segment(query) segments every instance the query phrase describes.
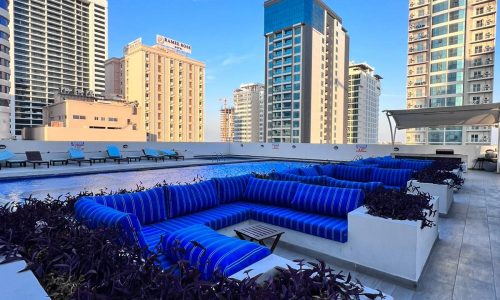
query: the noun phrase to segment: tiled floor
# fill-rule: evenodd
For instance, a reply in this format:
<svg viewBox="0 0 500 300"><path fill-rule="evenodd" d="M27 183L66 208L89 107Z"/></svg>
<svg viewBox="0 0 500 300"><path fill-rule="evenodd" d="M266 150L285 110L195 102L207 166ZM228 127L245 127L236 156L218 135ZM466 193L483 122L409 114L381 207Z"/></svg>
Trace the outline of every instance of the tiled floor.
<svg viewBox="0 0 500 300"><path fill-rule="evenodd" d="M500 174L475 171L469 171L466 175L465 187L459 192L454 195L454 203L447 218L440 218L438 225L439 231L439 239L434 248L420 282L419 286L415 289L409 288L357 272L352 272L364 285L381 290L391 295L396 299L419 299L432 300L461 299L500 300ZM298 253L279 247L274 253L290 259L305 258Z"/></svg>

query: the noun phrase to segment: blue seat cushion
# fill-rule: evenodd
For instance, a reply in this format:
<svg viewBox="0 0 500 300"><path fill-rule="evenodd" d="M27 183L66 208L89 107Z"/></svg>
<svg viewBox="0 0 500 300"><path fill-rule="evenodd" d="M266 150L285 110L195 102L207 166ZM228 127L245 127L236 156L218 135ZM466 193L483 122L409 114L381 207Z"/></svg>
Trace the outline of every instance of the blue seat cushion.
<svg viewBox="0 0 500 300"><path fill-rule="evenodd" d="M221 204L234 202L242 200L248 181L251 175L244 175L240 176L221 178L214 178L212 179L215 183L219 199Z"/></svg>
<svg viewBox="0 0 500 300"><path fill-rule="evenodd" d="M188 261L190 265L197 268L201 273L203 279L209 280L214 278L214 273L217 272L225 276L229 276L242 270L271 254L270 250L266 247L254 243L223 235L204 225L193 225L186 228L179 229L171 234L165 241L165 247L171 258L176 260L183 259ZM177 247L182 249L183 253L174 249ZM193 241L202 246L197 246Z"/></svg>
<svg viewBox="0 0 500 300"><path fill-rule="evenodd" d="M344 180L354 181L367 182L372 180L370 180L372 168L367 167L363 167L344 165L336 165L334 169L333 176L334 178Z"/></svg>
<svg viewBox="0 0 500 300"><path fill-rule="evenodd" d="M332 177L333 177L334 173L335 164L326 164L324 165L317 165L316 168L318 169L318 173L321 175Z"/></svg>
<svg viewBox="0 0 500 300"><path fill-rule="evenodd" d="M320 175L317 169L314 166L312 167L303 168L299 169L300 175L307 176L318 176Z"/></svg>
<svg viewBox="0 0 500 300"><path fill-rule="evenodd" d="M291 203L293 209L304 212L308 212L327 215L342 218L348 218L346 214L364 204L364 192L359 189L351 189L331 187L327 187L315 185L303 184L299 184L294 198Z"/></svg>
<svg viewBox="0 0 500 300"><path fill-rule="evenodd" d="M326 186L343 188L360 189L364 190L366 192L370 192L375 191L384 186L382 182L363 182L351 181L341 180L333 178L327 178L326 181Z"/></svg>
<svg viewBox="0 0 500 300"><path fill-rule="evenodd" d="M210 208L219 205L220 201L218 197L214 182L213 180L208 180L199 183L186 185L174 185L166 187L167 211L168 218L173 218L184 215L190 214Z"/></svg>
<svg viewBox="0 0 500 300"><path fill-rule="evenodd" d="M348 224L346 219L339 218L311 213L298 211L291 208L273 206L258 204L252 204L252 219L274 225L298 231L304 233L344 243L347 241L348 235Z"/></svg>
<svg viewBox="0 0 500 300"><path fill-rule="evenodd" d="M413 170L407 169L392 169L374 168L372 174L371 181L377 181L381 182L386 186L406 187L408 181L411 177L413 173Z"/></svg>
<svg viewBox="0 0 500 300"><path fill-rule="evenodd" d="M294 181L299 182L318 185L325 185L326 183L326 179L329 177L323 176L303 176L285 173L271 173L270 175L271 179L276 180Z"/></svg>
<svg viewBox="0 0 500 300"><path fill-rule="evenodd" d="M132 214L136 216L141 224L145 225L162 221L166 219L166 210L164 189L160 187L139 192L131 193L117 194L102 196L97 196L93 197L96 202L105 206L110 207L119 211Z"/></svg>
<svg viewBox="0 0 500 300"><path fill-rule="evenodd" d="M145 226L142 229L143 236L149 248L152 250L157 246L161 239L161 237L168 237L171 232L196 224L200 224L208 226L215 230L223 228L246 221L250 218L250 204L243 202L236 202L234 203L226 204L199 212L171 219L168 219L162 222Z"/></svg>
<svg viewBox="0 0 500 300"><path fill-rule="evenodd" d="M401 160L397 159L379 159L377 162L378 166L381 168L386 168L397 169L401 168Z"/></svg>
<svg viewBox="0 0 500 300"><path fill-rule="evenodd" d="M281 181L261 179L250 177L247 187L245 191L244 197L246 201L263 203L266 204L281 206L289 206L297 188L298 183L290 181Z"/></svg>
<svg viewBox="0 0 500 300"><path fill-rule="evenodd" d="M291 168L293 169L289 169L284 171L283 172L296 175L301 175L299 168Z"/></svg>

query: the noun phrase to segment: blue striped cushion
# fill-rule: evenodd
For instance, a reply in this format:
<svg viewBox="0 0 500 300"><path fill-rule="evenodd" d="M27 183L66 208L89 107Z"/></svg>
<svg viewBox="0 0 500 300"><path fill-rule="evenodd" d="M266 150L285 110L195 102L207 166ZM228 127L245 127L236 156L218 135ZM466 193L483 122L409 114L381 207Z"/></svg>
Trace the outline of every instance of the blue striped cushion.
<svg viewBox="0 0 500 300"><path fill-rule="evenodd" d="M356 181L365 182L370 181L370 179L372 168L343 165L336 165L334 169L333 176L334 178L343 180Z"/></svg>
<svg viewBox="0 0 500 300"><path fill-rule="evenodd" d="M257 202L274 205L283 206L289 206L297 188L298 183L290 181L280 181L260 179L252 177L250 178L246 189L244 198L248 201L253 202Z"/></svg>
<svg viewBox="0 0 500 300"><path fill-rule="evenodd" d="M184 215L189 214L219 205L219 201L213 180L209 180L198 183L187 185L174 185L166 187L167 211L168 218L172 218Z"/></svg>
<svg viewBox="0 0 500 300"><path fill-rule="evenodd" d="M313 166L314 167L303 168L299 169L300 175L307 176L318 176L320 175L315 167Z"/></svg>
<svg viewBox="0 0 500 300"><path fill-rule="evenodd" d="M171 233L177 230L196 224L200 224L208 226L215 230L223 228L246 221L250 218L250 203L236 202L235 203L225 204L217 207L187 215L167 220L162 222L145 226L142 229L144 237L148 246L153 247L158 244L162 236L167 237Z"/></svg>
<svg viewBox="0 0 500 300"><path fill-rule="evenodd" d="M413 170L407 169L391 169L375 168L373 170L371 180L374 181L380 181L386 186L406 187L408 181L411 177L413 173Z"/></svg>
<svg viewBox="0 0 500 300"><path fill-rule="evenodd" d="M289 169L283 172L285 172L291 174L297 175L301 175L299 168L291 168L293 169Z"/></svg>
<svg viewBox="0 0 500 300"><path fill-rule="evenodd" d="M165 247L172 258L176 260L183 259L187 260L191 266L198 268L202 275L203 279L208 280L212 279L215 272L219 272L225 276L229 276L242 270L271 254L269 249L258 244L226 236L219 233L203 225L193 225L173 232L165 242ZM183 254L176 250L172 247L178 247L184 250ZM199 243L203 247L197 247L192 241Z"/></svg>
<svg viewBox="0 0 500 300"><path fill-rule="evenodd" d="M162 221L166 219L165 196L163 188L155 188L147 190L133 193L118 194L103 196L95 196L94 199L96 202L105 206L113 208L119 211L134 214L138 219L142 225L145 225Z"/></svg>
<svg viewBox="0 0 500 300"><path fill-rule="evenodd" d="M333 177L335 166L334 164L326 164L324 165L317 165L316 168L318 169L318 173L321 175L330 176L328 177Z"/></svg>
<svg viewBox="0 0 500 300"><path fill-rule="evenodd" d="M135 244L142 248L148 246L143 235L141 225L135 215L128 213L119 211L109 207L100 204L95 201L94 197L83 197L75 203L75 215L76 219L83 222L91 228L96 228L102 226L108 228L122 230L124 242L131 245Z"/></svg>
<svg viewBox="0 0 500 300"><path fill-rule="evenodd" d="M328 178L326 179L326 183L325 185L332 187L346 188L357 189L361 189L367 192L370 192L375 191L384 186L382 182L360 182L352 181L340 180L332 178Z"/></svg>
<svg viewBox="0 0 500 300"><path fill-rule="evenodd" d="M410 169L420 171L431 167L433 163L432 161L426 161L408 160L403 160L401 163L401 168L404 169Z"/></svg>
<svg viewBox="0 0 500 300"><path fill-rule="evenodd" d="M291 208L280 207L257 204L252 204L252 219L274 225L298 231L304 233L344 243L347 241L348 235L348 223L346 219L298 211Z"/></svg>
<svg viewBox="0 0 500 300"><path fill-rule="evenodd" d="M303 184L299 184L294 198L292 201L292 208L301 211L328 215L346 219L348 213L362 205L364 201L364 194L362 190L358 189L349 189Z"/></svg>
<svg viewBox="0 0 500 300"><path fill-rule="evenodd" d="M221 178L213 178L212 180L215 182L218 195L221 204L233 202L242 200L244 192L246 188L249 179L252 175L244 175L240 176Z"/></svg>
<svg viewBox="0 0 500 300"><path fill-rule="evenodd" d="M378 166L381 168L386 168L397 169L401 168L401 160L397 159L379 159L377 162Z"/></svg>
<svg viewBox="0 0 500 300"><path fill-rule="evenodd" d="M270 178L274 180L278 180L293 181L305 183L319 185L326 185L326 181L327 177L325 176L303 176L285 173L270 173Z"/></svg>

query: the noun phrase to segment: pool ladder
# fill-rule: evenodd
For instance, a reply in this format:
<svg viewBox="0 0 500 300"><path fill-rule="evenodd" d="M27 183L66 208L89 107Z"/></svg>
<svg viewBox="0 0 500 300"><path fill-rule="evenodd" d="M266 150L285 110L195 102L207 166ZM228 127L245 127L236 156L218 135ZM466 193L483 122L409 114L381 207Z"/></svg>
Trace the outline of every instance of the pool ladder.
<svg viewBox="0 0 500 300"><path fill-rule="evenodd" d="M224 161L225 157L224 157L223 153L215 153L215 154L212 160L213 161L219 162Z"/></svg>

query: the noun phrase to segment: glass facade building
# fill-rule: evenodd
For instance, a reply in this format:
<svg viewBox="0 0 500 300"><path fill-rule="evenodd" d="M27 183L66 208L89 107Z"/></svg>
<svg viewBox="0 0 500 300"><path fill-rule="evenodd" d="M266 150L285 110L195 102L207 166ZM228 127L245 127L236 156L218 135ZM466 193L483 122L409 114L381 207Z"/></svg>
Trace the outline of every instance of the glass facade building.
<svg viewBox="0 0 500 300"><path fill-rule="evenodd" d="M493 73L496 19L496 0L410 0L407 96L407 109L414 109L433 107L470 105L488 103L492 102ZM489 127L479 126L452 126L436 128L416 128L407 130L406 143L411 144L459 145L464 144L489 144L491 140L491 131Z"/></svg>
<svg viewBox="0 0 500 300"><path fill-rule="evenodd" d="M9 25L10 21L9 10L9 0L0 0L0 139L7 139L11 137L10 130L10 110L9 106L11 101L10 90L11 85L10 82L10 34Z"/></svg>
<svg viewBox="0 0 500 300"><path fill-rule="evenodd" d="M347 113L348 49L349 39L346 31L342 26L341 19L320 0L269 0L264 3L265 10L266 64L265 72L266 84L264 100L264 140L268 142L303 143L346 143Z"/></svg>

